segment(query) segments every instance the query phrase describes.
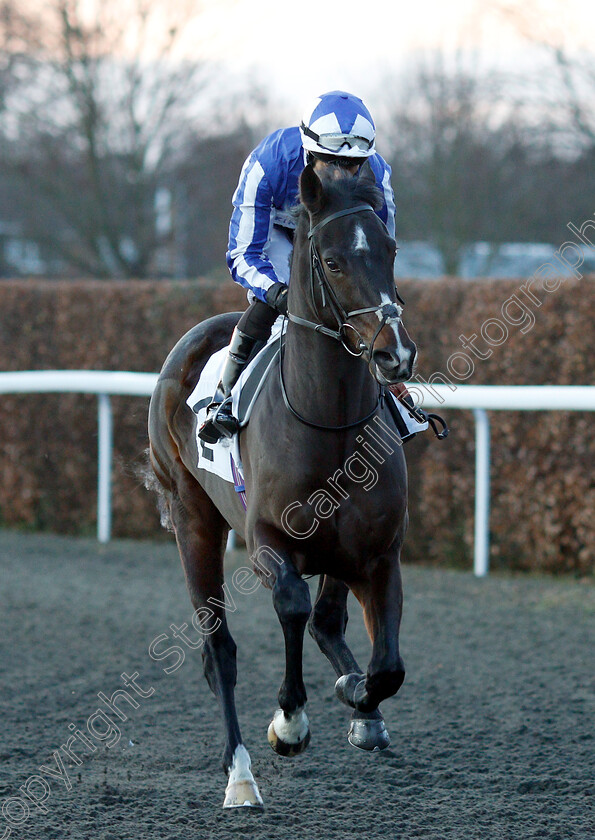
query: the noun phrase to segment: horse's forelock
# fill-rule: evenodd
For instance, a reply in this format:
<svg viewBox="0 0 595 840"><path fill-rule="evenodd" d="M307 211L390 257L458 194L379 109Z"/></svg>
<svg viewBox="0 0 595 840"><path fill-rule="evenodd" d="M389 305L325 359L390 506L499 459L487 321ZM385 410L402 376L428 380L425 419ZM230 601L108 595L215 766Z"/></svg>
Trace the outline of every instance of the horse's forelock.
<svg viewBox="0 0 595 840"><path fill-rule="evenodd" d="M383 193L376 185L374 179L345 174L345 177L337 177L327 176L323 173L321 180L323 184L328 204L334 204L347 205L351 201L370 204L375 211L382 208L384 201Z"/></svg>
<svg viewBox="0 0 595 840"><path fill-rule="evenodd" d="M357 175L351 176L345 172L344 177L336 177L323 171L320 176L326 198L325 205L340 206L347 206L351 203L367 203L376 211L381 209L384 203L384 197L382 192L376 185L375 181ZM308 212L303 204L297 204L292 211L297 224L302 220L306 223L308 216Z"/></svg>

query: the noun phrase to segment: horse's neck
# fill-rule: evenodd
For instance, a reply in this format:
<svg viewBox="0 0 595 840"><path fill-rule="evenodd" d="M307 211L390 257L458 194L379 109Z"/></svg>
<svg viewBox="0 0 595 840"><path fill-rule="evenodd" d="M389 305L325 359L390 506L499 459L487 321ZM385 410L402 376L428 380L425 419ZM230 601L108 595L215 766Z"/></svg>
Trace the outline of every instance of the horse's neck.
<svg viewBox="0 0 595 840"><path fill-rule="evenodd" d="M371 410L377 397L378 387L369 372L367 365L362 359L351 356L339 342L301 325L290 323L287 330L283 366L283 375L289 399L293 407L308 420L324 425L345 425L356 421ZM298 271L291 274L289 308L292 313L311 322L321 323L321 311L313 303L311 296L308 258L302 255ZM338 329L338 324L332 323L332 329Z"/></svg>

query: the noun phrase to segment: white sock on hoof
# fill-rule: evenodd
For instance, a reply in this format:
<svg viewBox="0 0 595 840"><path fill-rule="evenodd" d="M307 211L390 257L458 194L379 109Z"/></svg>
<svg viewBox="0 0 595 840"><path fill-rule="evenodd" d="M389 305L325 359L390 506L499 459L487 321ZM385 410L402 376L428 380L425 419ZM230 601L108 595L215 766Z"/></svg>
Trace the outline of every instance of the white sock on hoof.
<svg viewBox="0 0 595 840"><path fill-rule="evenodd" d="M287 744L297 744L304 740L309 730L309 721L303 707L294 712L291 716L287 717L281 708L275 712L273 719L273 727L278 738L283 742Z"/></svg>

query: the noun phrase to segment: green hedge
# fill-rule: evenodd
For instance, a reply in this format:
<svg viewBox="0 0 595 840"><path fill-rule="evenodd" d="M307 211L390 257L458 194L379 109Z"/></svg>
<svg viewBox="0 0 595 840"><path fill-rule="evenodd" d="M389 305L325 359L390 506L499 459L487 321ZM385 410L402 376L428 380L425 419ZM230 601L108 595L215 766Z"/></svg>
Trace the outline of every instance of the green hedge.
<svg viewBox="0 0 595 840"><path fill-rule="evenodd" d="M448 278L438 281L401 281L398 287L406 301L405 322L421 353L417 374L423 380L449 378L455 387L474 366L467 384L588 384L593 362L594 298L590 279L549 281L550 292L537 283L528 288L522 281L463 281ZM0 370L69 369L157 371L176 340L195 323L218 312L245 308L245 293L231 282L95 282L5 281L0 283ZM588 413L554 412L550 413L492 412L492 567L592 574L595 447ZM93 533L95 526L97 466L96 398L68 395L0 396L0 523L68 533ZM470 412L444 411L453 433L441 444L427 433L406 446L410 472L411 524L404 559L469 567L472 553L474 485L474 424ZM115 397L114 533L119 536L148 537L160 533L155 504L136 476L146 448L147 399ZM464 347L459 336L468 338L478 336Z"/></svg>

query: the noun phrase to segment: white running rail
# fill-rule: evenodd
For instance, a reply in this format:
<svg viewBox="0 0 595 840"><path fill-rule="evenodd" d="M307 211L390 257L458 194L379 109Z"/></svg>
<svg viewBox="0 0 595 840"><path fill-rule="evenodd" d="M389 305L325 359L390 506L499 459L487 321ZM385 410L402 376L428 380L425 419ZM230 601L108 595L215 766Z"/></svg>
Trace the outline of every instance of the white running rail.
<svg viewBox="0 0 595 840"><path fill-rule="evenodd" d="M495 386L469 385L453 386L417 383L409 387L415 397L423 396L422 406L427 409L469 409L474 411L476 431L475 496L474 574L479 577L487 575L489 568L490 451L490 429L487 410L524 410L528 411L559 410L595 411L595 386ZM24 372L0 372L0 394L61 393L78 393L95 394L98 398L98 489L97 530L98 540L103 543L111 539L111 478L113 439L111 395L151 397L159 374L149 373L97 371L29 371Z"/></svg>
<svg viewBox="0 0 595 840"><path fill-rule="evenodd" d="M50 371L0 372L0 394L61 393L74 393L95 394L98 398L98 491L97 514L97 537L100 543L108 543L111 537L111 517L112 511L111 492L112 480L113 422L110 396L115 395L150 397L153 391L159 374L130 372L56 370Z"/></svg>

